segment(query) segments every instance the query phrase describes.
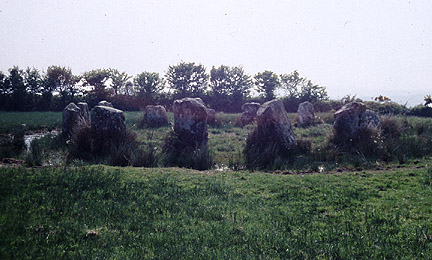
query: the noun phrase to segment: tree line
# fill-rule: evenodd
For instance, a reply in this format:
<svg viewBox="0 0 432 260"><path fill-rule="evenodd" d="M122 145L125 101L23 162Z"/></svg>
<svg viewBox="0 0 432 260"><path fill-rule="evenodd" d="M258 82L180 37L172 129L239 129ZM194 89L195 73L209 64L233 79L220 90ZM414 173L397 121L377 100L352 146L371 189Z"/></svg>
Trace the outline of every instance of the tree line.
<svg viewBox="0 0 432 260"><path fill-rule="evenodd" d="M169 107L173 100L185 97L201 97L206 104L218 111L229 112L240 112L242 103L251 101L264 102L275 98L276 92L281 93L288 110L296 110L298 103L305 101L315 103L328 100L326 88L315 84L295 71L280 75L268 70L260 72L253 76L247 74L242 67L238 66L233 67L222 65L218 67L213 66L208 74L203 65L192 62L181 62L176 65L169 66L164 76L156 72L143 72L134 76L129 75L116 69L96 69L75 76L70 68L59 66L49 66L45 72L32 68L21 69L17 66L10 68L7 73L0 72L0 110L7 111L61 111L68 103L84 101L91 107L103 100L107 100L113 103L115 107L125 110L139 110L150 104L161 104ZM251 97L251 90L256 90L259 96Z"/></svg>

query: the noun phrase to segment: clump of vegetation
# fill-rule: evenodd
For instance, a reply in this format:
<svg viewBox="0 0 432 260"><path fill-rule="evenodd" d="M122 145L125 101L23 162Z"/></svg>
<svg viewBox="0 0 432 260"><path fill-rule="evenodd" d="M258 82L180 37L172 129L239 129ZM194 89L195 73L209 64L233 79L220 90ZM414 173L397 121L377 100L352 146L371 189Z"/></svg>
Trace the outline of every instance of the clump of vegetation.
<svg viewBox="0 0 432 260"><path fill-rule="evenodd" d="M106 163L110 165L121 166L139 166L154 167L158 165L158 158L153 148L151 147L146 147L149 149L143 149L137 139L137 134L128 128L124 136L119 136L109 142L105 140L95 137L90 127L84 127L75 132L69 145L70 160L79 159L95 163Z"/></svg>
<svg viewBox="0 0 432 260"><path fill-rule="evenodd" d="M246 140L246 144L243 151L245 160L245 164L246 168L251 170L260 169L277 169L282 167L281 163L285 165L293 162L293 157L295 153L295 149L289 149L283 145L277 135L271 135L266 133L272 132L276 132L269 129L262 131L258 126L254 131L249 134Z"/></svg>
<svg viewBox="0 0 432 260"><path fill-rule="evenodd" d="M212 152L208 148L207 144L205 143L198 145L192 146L188 141L184 140L177 135L174 131L170 131L165 138L164 143L162 149L162 161L163 165L171 167L172 166L191 168L199 170L203 170L210 169L214 165L213 156Z"/></svg>
<svg viewBox="0 0 432 260"><path fill-rule="evenodd" d="M65 144L62 135L58 134L59 135L47 135L37 139L35 139L31 142L29 151L24 158L25 164L28 166L41 166L44 164L51 165L55 165L64 163L65 149Z"/></svg>
<svg viewBox="0 0 432 260"><path fill-rule="evenodd" d="M23 152L25 148L24 137L25 131L23 127L19 127L12 132L12 133L13 134L0 136L0 158L2 158L15 157L19 155Z"/></svg>

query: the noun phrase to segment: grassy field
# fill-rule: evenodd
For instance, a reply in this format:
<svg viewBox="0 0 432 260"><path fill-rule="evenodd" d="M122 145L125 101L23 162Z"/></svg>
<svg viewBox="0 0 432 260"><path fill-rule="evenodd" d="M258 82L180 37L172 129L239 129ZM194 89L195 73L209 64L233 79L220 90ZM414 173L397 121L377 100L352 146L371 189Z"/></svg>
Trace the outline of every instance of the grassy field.
<svg viewBox="0 0 432 260"><path fill-rule="evenodd" d="M383 171L361 171L308 175L287 175L255 172L209 171L197 171L175 168L119 168L96 166L91 167L26 169L22 168L0 168L0 259L58 259L69 258L150 259L320 259L432 259L432 171L421 165L416 167L394 168Z"/></svg>
<svg viewBox="0 0 432 260"><path fill-rule="evenodd" d="M218 125L209 127L209 145L215 164L213 170L203 171L175 168L143 168L99 166L81 166L95 163L91 161L70 161L68 149L57 137L47 137L33 142L31 156L22 153L19 157L27 161L24 165L52 165L48 167L29 168L0 165L0 259L61 259L65 258L154 259L345 259L432 259L432 171L430 167L432 140L432 120L427 118L407 117L393 117L400 131L392 151L394 158L387 162L359 157L362 161L347 161L343 164L327 157L330 153L325 146L332 131L332 114L319 114L322 123L309 128L294 127L296 139L311 145L310 152L298 155L291 168L267 172L244 172L242 153L248 135L255 126L237 127L237 114L217 114ZM61 113L2 113L0 115L0 134L6 138L26 124L26 131L43 131L61 128ZM139 129L140 112L125 112L126 125L136 133L139 146L160 152L164 139L171 127ZM169 112L169 121L174 120Z"/></svg>

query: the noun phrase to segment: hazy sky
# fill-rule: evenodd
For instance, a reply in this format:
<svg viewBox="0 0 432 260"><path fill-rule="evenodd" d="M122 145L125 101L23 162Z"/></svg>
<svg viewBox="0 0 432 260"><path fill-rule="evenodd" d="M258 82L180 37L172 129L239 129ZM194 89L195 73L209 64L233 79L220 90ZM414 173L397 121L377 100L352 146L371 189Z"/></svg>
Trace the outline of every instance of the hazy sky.
<svg viewBox="0 0 432 260"><path fill-rule="evenodd" d="M69 66L76 75L92 69L111 67L135 75L143 71L153 71L164 74L169 65L175 65L181 61L202 63L209 70L214 66L226 65L233 66L242 65L246 72L251 75L264 70L270 70L279 74L295 70L315 83L326 87L330 96L334 98L349 94L356 94L361 97L370 97L383 94L403 103L411 94L421 101L423 94L432 93L432 1L364 0L350 1L344 0L310 1L306 0L290 1L223 1L158 0L152 1L106 1L84 0L76 1L54 0L50 1L38 0L0 0L0 70L4 72L16 64L22 68L29 66L44 70L51 65Z"/></svg>

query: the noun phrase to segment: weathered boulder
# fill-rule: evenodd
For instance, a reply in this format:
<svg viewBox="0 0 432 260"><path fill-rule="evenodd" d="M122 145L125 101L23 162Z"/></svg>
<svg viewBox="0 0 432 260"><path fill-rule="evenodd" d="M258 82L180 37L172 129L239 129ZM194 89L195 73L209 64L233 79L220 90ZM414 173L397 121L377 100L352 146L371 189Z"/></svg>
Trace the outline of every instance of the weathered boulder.
<svg viewBox="0 0 432 260"><path fill-rule="evenodd" d="M261 105L259 103L251 102L252 103L247 103L243 104L241 110L242 108L241 122L242 126L244 126L253 123L256 118L258 109L259 109Z"/></svg>
<svg viewBox="0 0 432 260"><path fill-rule="evenodd" d="M381 122L379 116L374 111L367 109L364 113L362 123L363 121L363 123L376 128L381 128Z"/></svg>
<svg viewBox="0 0 432 260"><path fill-rule="evenodd" d="M207 109L208 116L207 119L207 123L211 125L215 124L216 120L216 111L213 109Z"/></svg>
<svg viewBox="0 0 432 260"><path fill-rule="evenodd" d="M90 125L89 113L88 104L84 102L79 102L77 105L80 109L81 116L86 120L89 125Z"/></svg>
<svg viewBox="0 0 432 260"><path fill-rule="evenodd" d="M124 136L126 132L125 117L123 111L111 107L103 106L95 106L91 111L91 131L94 138L105 143L112 141L114 143L119 140Z"/></svg>
<svg viewBox="0 0 432 260"><path fill-rule="evenodd" d="M98 105L99 106L104 106L113 108L113 107L112 103L105 100L103 100L99 102Z"/></svg>
<svg viewBox="0 0 432 260"><path fill-rule="evenodd" d="M366 105L361 102L353 102L346 104L334 114L334 122L333 126L336 131L336 134L340 137L348 139L351 139L356 137L360 131L370 126L375 128L379 128L381 124L378 115L374 112L370 110L366 109Z"/></svg>
<svg viewBox="0 0 432 260"><path fill-rule="evenodd" d="M299 104L297 114L298 122L300 126L307 126L312 125L315 123L315 119L314 108L313 104L307 101L306 101Z"/></svg>
<svg viewBox="0 0 432 260"><path fill-rule="evenodd" d="M257 122L257 129L260 136L271 136L277 140L285 149L289 150L296 147L296 142L295 137L290 120L281 100L275 99L276 100L269 101L265 103L258 109L256 118Z"/></svg>
<svg viewBox="0 0 432 260"><path fill-rule="evenodd" d="M64 138L69 139L73 136L74 132L75 132L79 129L89 125L89 123L83 115L82 111L81 110L78 106L73 103L69 103L64 109L62 113L62 134Z"/></svg>
<svg viewBox="0 0 432 260"><path fill-rule="evenodd" d="M199 147L202 145L206 145L208 140L207 125L207 121L208 113L206 108L203 102L200 98L184 98L179 100L175 100L173 104L174 120L174 131L180 141L192 147Z"/></svg>
<svg viewBox="0 0 432 260"><path fill-rule="evenodd" d="M168 120L166 112L166 110L163 106L159 105L153 106L155 105L149 105L145 107L144 116L144 122L146 126L151 127L159 127L168 125Z"/></svg>

